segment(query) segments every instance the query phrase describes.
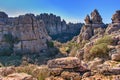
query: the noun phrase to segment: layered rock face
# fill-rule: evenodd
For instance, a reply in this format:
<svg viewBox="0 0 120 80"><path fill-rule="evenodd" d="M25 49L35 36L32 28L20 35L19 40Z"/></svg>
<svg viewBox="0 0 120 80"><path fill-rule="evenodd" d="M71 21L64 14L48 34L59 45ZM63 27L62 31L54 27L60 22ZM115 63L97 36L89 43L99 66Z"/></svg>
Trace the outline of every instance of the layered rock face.
<svg viewBox="0 0 120 80"><path fill-rule="evenodd" d="M104 32L105 25L103 24L102 19L98 11L96 9L91 13L91 17L88 15L86 16L85 21L86 24L83 26L80 32L80 34L78 38L78 43L83 40L88 40L93 36L97 34L100 35L98 34L103 34Z"/></svg>
<svg viewBox="0 0 120 80"><path fill-rule="evenodd" d="M11 33L11 36L17 38L18 40L18 42L14 43L13 44L14 51L30 52L39 52L44 49L47 49L46 41L51 39L49 38L51 37L49 37L45 28L45 25L43 21L41 20L37 20L35 16L32 14L21 15L21 16L13 18L9 18L4 12L0 12L0 44L1 42L0 47L2 48L6 46L7 46L8 42L9 44L8 40L6 43L5 35L7 35L8 39L9 39ZM11 41L10 39L9 41ZM10 43L9 45L11 45Z"/></svg>
<svg viewBox="0 0 120 80"><path fill-rule="evenodd" d="M43 22L44 20L45 26L49 35L55 40L57 40L61 42L65 42L71 39L75 36L78 35L82 26L82 23L75 23L77 24L69 23L67 24L65 20L61 20L60 16L57 16L52 14L48 14L44 13L45 14L41 14L37 16L38 21L40 19L41 20L42 18Z"/></svg>

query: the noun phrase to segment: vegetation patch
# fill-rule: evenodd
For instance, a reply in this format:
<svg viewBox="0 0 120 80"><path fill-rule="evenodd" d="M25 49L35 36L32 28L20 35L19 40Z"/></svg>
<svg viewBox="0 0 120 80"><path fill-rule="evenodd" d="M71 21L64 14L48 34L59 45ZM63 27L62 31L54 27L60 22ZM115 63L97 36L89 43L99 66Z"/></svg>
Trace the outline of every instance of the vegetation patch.
<svg viewBox="0 0 120 80"><path fill-rule="evenodd" d="M111 36L109 36L105 35L105 36L101 38L96 41L94 46L91 48L89 53L91 53L87 55L88 57L87 56L88 60L90 58L94 59L92 58L99 57L101 58L108 57L108 52L109 50L107 46L112 44L113 40L112 40Z"/></svg>

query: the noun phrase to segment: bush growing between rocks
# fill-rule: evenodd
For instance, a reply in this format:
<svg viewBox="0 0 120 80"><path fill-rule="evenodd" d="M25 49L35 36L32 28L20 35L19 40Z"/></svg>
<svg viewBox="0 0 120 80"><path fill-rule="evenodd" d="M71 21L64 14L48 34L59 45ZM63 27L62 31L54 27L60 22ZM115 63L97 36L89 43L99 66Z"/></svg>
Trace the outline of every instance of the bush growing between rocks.
<svg viewBox="0 0 120 80"><path fill-rule="evenodd" d="M0 56L9 56L13 53L13 49L11 47L7 47L5 48L1 48L0 51Z"/></svg>
<svg viewBox="0 0 120 80"><path fill-rule="evenodd" d="M46 80L44 79L50 76L50 72L48 68L49 67L44 66L40 66L42 67L39 67L35 69L34 69L33 73L33 77L37 78L39 80Z"/></svg>
<svg viewBox="0 0 120 80"><path fill-rule="evenodd" d="M48 47L50 48L54 47L54 43L52 41L48 41L46 42Z"/></svg>
<svg viewBox="0 0 120 80"><path fill-rule="evenodd" d="M90 49L89 47L88 53L84 54L84 59L87 60L91 60L95 58L95 57L104 58L108 57L108 52L109 50L107 46L112 44L113 42L112 38L110 37L112 36L105 35L105 36L99 39L95 42L94 47L93 45Z"/></svg>
<svg viewBox="0 0 120 80"><path fill-rule="evenodd" d="M5 40L5 42L6 42L10 44L17 43L19 41L17 37L15 37L10 33L8 34L4 34L4 36L3 36Z"/></svg>
<svg viewBox="0 0 120 80"><path fill-rule="evenodd" d="M13 52L14 43L17 43L18 42L18 38L13 36L10 32L9 34L4 34L3 39L4 37L5 42L9 44L9 46L1 48L0 51L0 56L10 56Z"/></svg>
<svg viewBox="0 0 120 80"><path fill-rule="evenodd" d="M109 49L108 48L106 43L102 43L100 44L94 45L90 51L91 55L91 57L95 58L96 57L100 57L101 58L107 56L108 54Z"/></svg>
<svg viewBox="0 0 120 80"><path fill-rule="evenodd" d="M74 42L72 46L71 44L72 48L71 47L70 52L69 56L74 57L76 56L77 50L78 50L84 47L85 44L89 42L87 40L83 40L80 44Z"/></svg>
<svg viewBox="0 0 120 80"><path fill-rule="evenodd" d="M112 40L111 36L106 35L102 38L98 39L96 43L94 44L98 45L96 44L106 43L108 45L112 44L113 40Z"/></svg>

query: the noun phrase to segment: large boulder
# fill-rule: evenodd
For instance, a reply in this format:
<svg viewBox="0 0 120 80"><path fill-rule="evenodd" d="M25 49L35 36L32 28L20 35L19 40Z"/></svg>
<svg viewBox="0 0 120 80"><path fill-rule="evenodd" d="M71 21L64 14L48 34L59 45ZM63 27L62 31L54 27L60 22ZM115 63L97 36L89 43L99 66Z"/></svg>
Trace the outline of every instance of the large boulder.
<svg viewBox="0 0 120 80"><path fill-rule="evenodd" d="M57 76L59 76L63 70L64 69L58 68L53 68L49 69L50 71L50 75Z"/></svg>
<svg viewBox="0 0 120 80"><path fill-rule="evenodd" d="M25 73L14 73L9 75L6 77L2 79L4 80L38 80L32 77L32 76Z"/></svg>
<svg viewBox="0 0 120 80"><path fill-rule="evenodd" d="M79 67L81 66L81 62L78 58L74 57L67 57L65 58L61 58L50 60L49 60L47 64L49 68L64 68L62 69L68 68L66 69Z"/></svg>
<svg viewBox="0 0 120 80"><path fill-rule="evenodd" d="M3 76L7 76L8 75L16 72L15 69L15 67L1 67L0 70L0 75Z"/></svg>
<svg viewBox="0 0 120 80"><path fill-rule="evenodd" d="M103 62L103 60L99 58L95 58L94 60L89 62L88 64L89 66L87 67L91 70L96 70L98 65L102 64Z"/></svg>
<svg viewBox="0 0 120 80"><path fill-rule="evenodd" d="M112 54L111 59L114 61L120 61L120 54Z"/></svg>
<svg viewBox="0 0 120 80"><path fill-rule="evenodd" d="M81 77L79 73L71 72L65 71L61 73L61 77L65 79L66 80L81 80Z"/></svg>

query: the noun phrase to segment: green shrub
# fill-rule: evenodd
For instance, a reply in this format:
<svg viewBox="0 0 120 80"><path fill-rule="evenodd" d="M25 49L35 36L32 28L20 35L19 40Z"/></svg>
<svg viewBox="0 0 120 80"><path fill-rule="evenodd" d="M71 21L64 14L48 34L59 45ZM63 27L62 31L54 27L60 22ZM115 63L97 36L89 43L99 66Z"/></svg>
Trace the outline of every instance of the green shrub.
<svg viewBox="0 0 120 80"><path fill-rule="evenodd" d="M0 56L0 61L3 65L4 66L19 66L21 63L21 57L20 56L12 55L10 56Z"/></svg>
<svg viewBox="0 0 120 80"><path fill-rule="evenodd" d="M30 65L30 64L26 66L20 66L16 68L16 72L21 73L26 73L31 75L36 78L38 79L36 80L46 80L44 79L50 76L50 72L48 67L46 66L39 66L39 67L35 65Z"/></svg>
<svg viewBox="0 0 120 80"><path fill-rule="evenodd" d="M13 36L10 32L9 34L4 34L4 36L3 37L5 42L9 44L9 46L5 47L0 49L0 56L10 56L13 52L14 43L17 43L18 42L18 38Z"/></svg>
<svg viewBox="0 0 120 80"><path fill-rule="evenodd" d="M16 72L21 73L26 73L32 75L33 75L33 71L36 67L36 65L32 65L30 64L26 66L23 66L23 65L16 68Z"/></svg>
<svg viewBox="0 0 120 80"><path fill-rule="evenodd" d="M112 40L111 36L105 35L107 36L105 36L102 38L101 38L98 40L97 41L95 44L98 45L96 44L106 43L108 45L112 44L113 40Z"/></svg>
<svg viewBox="0 0 120 80"><path fill-rule="evenodd" d="M17 43L19 41L17 37L15 37L10 33L8 34L4 34L3 38L6 40L4 41L12 45L13 43Z"/></svg>
<svg viewBox="0 0 120 80"><path fill-rule="evenodd" d="M11 47L7 47L5 48L1 48L0 51L0 56L9 56L13 53L13 49Z"/></svg>
<svg viewBox="0 0 120 80"><path fill-rule="evenodd" d="M48 47L50 48L54 47L54 43L52 41L48 41L46 42Z"/></svg>
<svg viewBox="0 0 120 80"><path fill-rule="evenodd" d="M109 50L106 43L102 43L100 44L94 45L91 49L90 51L91 57L94 57L92 58L97 57L104 57L108 55L108 52Z"/></svg>
<svg viewBox="0 0 120 80"><path fill-rule="evenodd" d="M111 44L112 44L113 40L112 40L111 36L106 35L106 36L103 37L97 40L94 45L88 48L88 50L85 50L88 52L84 54L84 59L87 61L94 59L96 57L102 58L106 58L107 60L108 56L108 52L109 50L107 46Z"/></svg>
<svg viewBox="0 0 120 80"><path fill-rule="evenodd" d="M33 77L37 78L39 80L46 80L44 79L50 76L50 72L48 67L44 66L41 67L37 69L37 67L33 72Z"/></svg>

